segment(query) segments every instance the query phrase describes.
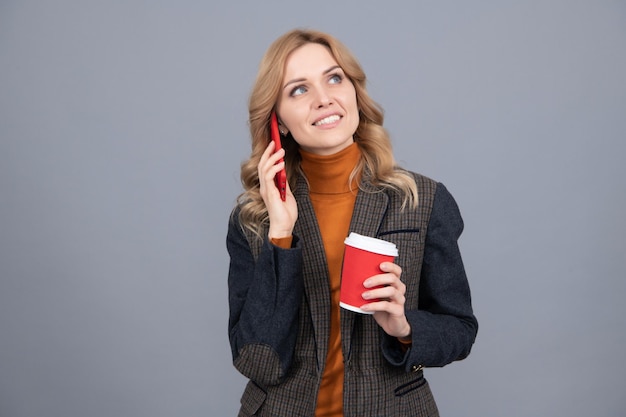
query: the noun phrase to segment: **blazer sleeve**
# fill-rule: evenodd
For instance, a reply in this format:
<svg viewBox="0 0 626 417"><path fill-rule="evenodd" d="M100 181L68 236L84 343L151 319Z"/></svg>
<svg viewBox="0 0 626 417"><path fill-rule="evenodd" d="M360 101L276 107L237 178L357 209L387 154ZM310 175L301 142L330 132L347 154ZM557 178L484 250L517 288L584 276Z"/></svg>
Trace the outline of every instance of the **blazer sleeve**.
<svg viewBox="0 0 626 417"><path fill-rule="evenodd" d="M388 361L396 365L405 367L407 371L415 370L424 367L440 367L468 356L477 334L478 323L473 313L470 290L458 245L458 240L463 230L463 221L458 207L454 199L443 184L439 183L436 190L425 242L424 256L419 286L419 301L417 310L409 310L405 312L412 329L412 341L410 349L402 348L396 339L386 335L383 340L383 352Z"/></svg>
<svg viewBox="0 0 626 417"><path fill-rule="evenodd" d="M271 244L266 237L256 261L238 220L237 211L231 217L228 228L227 239L227 248L230 258L228 279L229 299L229 317L228 330L234 366L244 375L255 382L265 385L278 384L291 365L298 331L299 313L303 293L302 254L298 238L294 236L291 249L283 249Z"/></svg>

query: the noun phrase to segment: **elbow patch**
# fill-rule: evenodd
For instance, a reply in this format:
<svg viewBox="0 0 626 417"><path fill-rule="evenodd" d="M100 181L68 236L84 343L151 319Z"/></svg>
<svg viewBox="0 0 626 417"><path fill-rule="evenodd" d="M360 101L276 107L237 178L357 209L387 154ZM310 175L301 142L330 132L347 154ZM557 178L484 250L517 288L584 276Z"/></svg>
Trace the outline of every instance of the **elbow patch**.
<svg viewBox="0 0 626 417"><path fill-rule="evenodd" d="M234 361L235 368L245 376L254 381L264 385L275 385L279 383L284 374L279 356L277 352L269 346L265 344L248 344L241 349L238 356Z"/></svg>

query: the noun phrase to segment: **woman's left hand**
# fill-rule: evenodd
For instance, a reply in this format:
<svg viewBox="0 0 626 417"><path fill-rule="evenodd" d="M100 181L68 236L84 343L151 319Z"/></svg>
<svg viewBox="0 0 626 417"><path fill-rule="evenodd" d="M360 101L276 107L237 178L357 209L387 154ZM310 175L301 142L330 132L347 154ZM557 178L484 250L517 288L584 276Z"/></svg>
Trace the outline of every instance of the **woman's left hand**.
<svg viewBox="0 0 626 417"><path fill-rule="evenodd" d="M373 317L388 335L405 339L411 335L411 328L404 311L406 286L400 279L402 269L396 264L389 262L384 262L379 266L384 273L373 276L365 280L364 286L369 289L362 294L362 297L367 300L372 299L380 299L376 301L361 306L361 309L368 312L374 312Z"/></svg>

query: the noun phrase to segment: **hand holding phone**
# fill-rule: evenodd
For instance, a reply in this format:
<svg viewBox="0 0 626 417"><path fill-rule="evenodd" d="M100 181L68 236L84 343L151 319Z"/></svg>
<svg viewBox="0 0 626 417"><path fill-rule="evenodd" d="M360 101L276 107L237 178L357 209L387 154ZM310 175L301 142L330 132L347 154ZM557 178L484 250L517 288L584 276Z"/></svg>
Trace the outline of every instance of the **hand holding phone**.
<svg viewBox="0 0 626 417"><path fill-rule="evenodd" d="M271 135L271 139L275 144L275 148L274 153L282 148L278 126L278 123L276 113L273 111L271 115L270 131ZM282 201L286 201L286 185L287 181L286 172L284 168L276 174L275 178L275 182L276 186L279 190ZM284 160L282 158L277 162L281 162Z"/></svg>

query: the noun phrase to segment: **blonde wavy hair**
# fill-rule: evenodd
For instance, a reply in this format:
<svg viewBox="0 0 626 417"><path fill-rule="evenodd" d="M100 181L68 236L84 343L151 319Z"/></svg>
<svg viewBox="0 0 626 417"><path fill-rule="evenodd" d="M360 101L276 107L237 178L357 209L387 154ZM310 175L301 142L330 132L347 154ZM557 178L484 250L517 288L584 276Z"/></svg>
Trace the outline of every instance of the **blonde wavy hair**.
<svg viewBox="0 0 626 417"><path fill-rule="evenodd" d="M381 190L390 189L403 194L402 208L417 206L418 200L417 188L413 176L396 165L389 136L383 125L384 114L382 108L367 94L365 73L356 58L340 41L328 34L312 30L295 29L284 34L272 43L261 60L256 79L249 98L249 126L252 143L252 150L250 158L241 164L241 179L244 190L237 200L240 207L239 218L241 225L250 230L260 237L263 229L269 222L267 210L259 191L258 163L270 139L270 118L278 100L284 76L285 63L293 51L309 43L316 43L326 46L355 88L357 104L359 112L359 123L353 138L361 151L361 159L352 173L352 179L361 173L365 173L370 182ZM299 146L290 133L280 139L286 152L285 161L290 187L294 188L298 175L304 175L300 168Z"/></svg>

